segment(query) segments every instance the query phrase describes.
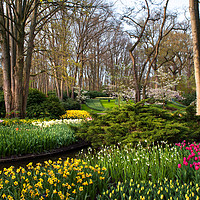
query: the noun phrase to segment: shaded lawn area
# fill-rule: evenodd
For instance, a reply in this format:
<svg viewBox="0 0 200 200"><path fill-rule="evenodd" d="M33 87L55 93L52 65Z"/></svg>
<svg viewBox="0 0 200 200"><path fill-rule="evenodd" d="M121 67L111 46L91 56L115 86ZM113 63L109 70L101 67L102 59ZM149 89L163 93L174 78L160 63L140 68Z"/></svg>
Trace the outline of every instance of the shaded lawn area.
<svg viewBox="0 0 200 200"><path fill-rule="evenodd" d="M106 110L111 109L114 107L119 106L115 104L115 99L110 99L110 103L108 100L100 100L102 104L102 105ZM81 106L81 110L83 110L87 111L92 114L92 113L96 114L99 113L103 113L107 111L100 111L89 108L86 104L82 104Z"/></svg>
<svg viewBox="0 0 200 200"><path fill-rule="evenodd" d="M84 110L92 114L92 113L96 114L101 112L102 111L94 110L92 109L87 106L88 105L82 104L81 106L81 110Z"/></svg>

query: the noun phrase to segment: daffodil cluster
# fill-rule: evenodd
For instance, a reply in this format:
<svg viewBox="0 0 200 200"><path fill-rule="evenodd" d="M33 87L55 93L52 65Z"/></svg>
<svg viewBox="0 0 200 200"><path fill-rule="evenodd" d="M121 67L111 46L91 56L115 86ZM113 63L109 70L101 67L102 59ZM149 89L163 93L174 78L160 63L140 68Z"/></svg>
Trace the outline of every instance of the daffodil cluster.
<svg viewBox="0 0 200 200"><path fill-rule="evenodd" d="M82 110L67 110L65 114L61 116L61 119L86 119L91 117L91 114L90 116L89 112Z"/></svg>
<svg viewBox="0 0 200 200"><path fill-rule="evenodd" d="M36 121L43 121L43 119L38 120L32 119L20 119L16 118L12 119L8 119L4 118L6 119L0 120L0 125L9 126L15 125L18 124L30 124Z"/></svg>
<svg viewBox="0 0 200 200"><path fill-rule="evenodd" d="M60 200L75 199L79 200L87 198L94 199L97 192L101 192L101 189L105 183L105 176L106 168L102 168L97 165L95 166L88 165L85 161L78 159L72 159L68 158L63 162L61 158L57 161L45 161L44 164L38 163L34 166L33 163L29 163L25 168L21 167L16 169L13 167L8 168L4 168L3 171L0 171L0 199L12 199L16 200L43 199L62 199Z"/></svg>

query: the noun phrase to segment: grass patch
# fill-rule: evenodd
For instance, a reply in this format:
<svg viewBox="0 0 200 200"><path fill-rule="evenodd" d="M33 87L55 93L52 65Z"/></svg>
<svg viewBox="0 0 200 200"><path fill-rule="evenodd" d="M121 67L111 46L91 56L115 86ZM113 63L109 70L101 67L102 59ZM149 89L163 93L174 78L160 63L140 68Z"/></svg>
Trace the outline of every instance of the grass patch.
<svg viewBox="0 0 200 200"><path fill-rule="evenodd" d="M100 112L100 111L89 108L86 104L81 104L81 110L84 110L92 114L96 114Z"/></svg>
<svg viewBox="0 0 200 200"><path fill-rule="evenodd" d="M98 99L87 99L85 102L88 107L95 110L101 111L105 111L105 109L101 103L102 102Z"/></svg>
<svg viewBox="0 0 200 200"><path fill-rule="evenodd" d="M115 104L115 99L110 99L110 101L108 100L100 100L102 104L105 109L111 109L117 106L119 106Z"/></svg>
<svg viewBox="0 0 200 200"><path fill-rule="evenodd" d="M181 110L185 110L185 107L181 106L177 105L179 104L175 104L172 102L167 102L167 105L165 106L176 108L174 109Z"/></svg>

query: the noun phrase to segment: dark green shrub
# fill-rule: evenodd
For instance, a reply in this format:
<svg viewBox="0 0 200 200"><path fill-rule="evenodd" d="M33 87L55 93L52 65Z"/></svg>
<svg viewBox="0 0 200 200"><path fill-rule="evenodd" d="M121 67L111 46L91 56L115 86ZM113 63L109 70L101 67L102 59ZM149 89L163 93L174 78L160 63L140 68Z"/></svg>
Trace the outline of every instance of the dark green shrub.
<svg viewBox="0 0 200 200"><path fill-rule="evenodd" d="M0 90L0 116L1 118L5 117L6 111L5 112L5 107L4 94L2 90Z"/></svg>
<svg viewBox="0 0 200 200"><path fill-rule="evenodd" d="M59 117L65 113L65 110L61 102L53 101L52 102L50 98L50 100L48 99L47 101L43 102L43 104L41 105L44 109L47 115L47 117L51 118L52 119L56 119L61 118Z"/></svg>
<svg viewBox="0 0 200 200"><path fill-rule="evenodd" d="M86 93L86 97L87 96L90 98L103 97L107 97L109 96L105 93L97 91L89 91Z"/></svg>
<svg viewBox="0 0 200 200"><path fill-rule="evenodd" d="M195 119L196 115L196 107L192 105L191 105L187 107L186 110L186 118L190 120L193 119Z"/></svg>
<svg viewBox="0 0 200 200"><path fill-rule="evenodd" d="M47 100L51 102L51 101L56 102L60 102L59 98L55 95L57 94L52 94L48 95L48 96Z"/></svg>
<svg viewBox="0 0 200 200"><path fill-rule="evenodd" d="M62 102L62 104L65 110L80 110L81 108L81 107L80 103L75 100L74 100L70 98L66 99L64 99L66 100Z"/></svg>
<svg viewBox="0 0 200 200"><path fill-rule="evenodd" d="M196 92L192 92L194 93L184 94L183 95L184 98L181 102L182 104L188 106L194 101L195 101L196 97Z"/></svg>
<svg viewBox="0 0 200 200"><path fill-rule="evenodd" d="M85 140L90 141L93 147L98 147L102 145L110 145L114 144L121 143L125 145L130 143L133 145L146 140L150 142L164 141L175 142L184 140L187 136L191 133L187 123L182 121L181 116L174 117L172 114L165 110L160 109L150 105L144 105L144 102L140 102L133 105L125 105L119 108L116 108L104 115L99 116L94 120L86 124L78 131L77 135Z"/></svg>
<svg viewBox="0 0 200 200"><path fill-rule="evenodd" d="M49 93L48 97L44 94L36 89L30 89L30 92L28 97L27 108L27 117L30 118L44 118L48 117L49 118L54 119L58 118L65 113L65 111L64 107L55 94L56 93Z"/></svg>
<svg viewBox="0 0 200 200"><path fill-rule="evenodd" d="M67 91L64 91L63 94L63 101L65 101L70 98L71 98L72 91L70 88L69 92L69 96L67 95ZM74 92L74 98L75 100L78 95L78 93Z"/></svg>
<svg viewBox="0 0 200 200"><path fill-rule="evenodd" d="M34 104L27 106L26 113L26 117L31 118L42 118L49 117L50 114L48 113L47 109L44 108L42 104L42 103L40 104Z"/></svg>
<svg viewBox="0 0 200 200"><path fill-rule="evenodd" d="M50 96L50 95L57 96L57 95L55 90L51 90L47 92L47 95Z"/></svg>
<svg viewBox="0 0 200 200"><path fill-rule="evenodd" d="M29 88L29 93L27 101L27 107L31 106L35 104L40 104L47 100L47 99L46 95L38 90L33 88Z"/></svg>

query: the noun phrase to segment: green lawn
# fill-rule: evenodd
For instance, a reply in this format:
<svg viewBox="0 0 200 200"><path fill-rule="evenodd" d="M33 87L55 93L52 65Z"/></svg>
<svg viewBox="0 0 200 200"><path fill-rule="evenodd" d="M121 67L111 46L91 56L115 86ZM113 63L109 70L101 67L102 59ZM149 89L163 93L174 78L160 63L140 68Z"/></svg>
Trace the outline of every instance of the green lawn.
<svg viewBox="0 0 200 200"><path fill-rule="evenodd" d="M106 110L112 109L114 107L119 106L115 104L115 99L110 99L110 103L108 100L104 99L105 100L100 100L100 101L102 105L105 109ZM90 113L101 113L106 111L100 111L89 108L86 104L82 104L81 107L81 109L89 112Z"/></svg>
<svg viewBox="0 0 200 200"><path fill-rule="evenodd" d="M98 110L100 111L88 107L86 104L82 104L81 109L84 110L85 110L91 113L99 113L106 112L106 110L109 110L117 106L118 106L116 102L117 102L116 99L100 99L100 101L102 105L105 109L105 111L102 111ZM177 102L177 104L172 101L173 102L167 102L167 106L166 104L167 107L172 107L177 109L178 110L182 110L182 111L186 110L184 108L184 106L179 106ZM156 105L154 106L162 108L162 105ZM95 103L93 106L95 107ZM98 104L97 106L99 106Z"/></svg>
<svg viewBox="0 0 200 200"><path fill-rule="evenodd" d="M102 104L102 105L105 107L103 108L110 109L117 106L115 103L115 99L110 99L110 103L108 100L100 100Z"/></svg>
<svg viewBox="0 0 200 200"><path fill-rule="evenodd" d="M105 109L100 100L98 99L86 99L85 103L89 108L100 111L100 112L105 111Z"/></svg>
<svg viewBox="0 0 200 200"><path fill-rule="evenodd" d="M167 105L168 107L172 107L178 109L176 110L184 109L184 108L180 106L175 104L172 102L168 102Z"/></svg>
<svg viewBox="0 0 200 200"><path fill-rule="evenodd" d="M101 111L95 110L94 110L90 108L85 104L82 104L81 106L81 110L84 110L92 114L93 113L99 113Z"/></svg>

